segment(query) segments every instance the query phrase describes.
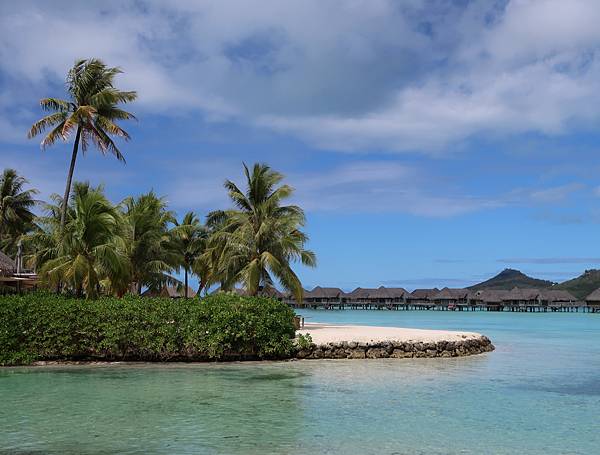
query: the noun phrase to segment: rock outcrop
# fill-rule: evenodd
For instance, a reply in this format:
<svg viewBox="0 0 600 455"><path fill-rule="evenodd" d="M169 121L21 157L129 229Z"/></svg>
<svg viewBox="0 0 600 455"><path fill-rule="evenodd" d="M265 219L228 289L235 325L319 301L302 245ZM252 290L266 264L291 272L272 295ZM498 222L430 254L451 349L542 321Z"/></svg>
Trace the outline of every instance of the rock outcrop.
<svg viewBox="0 0 600 455"><path fill-rule="evenodd" d="M302 348L298 347L295 358L302 359L344 359L409 358L458 357L479 354L492 351L495 349L489 338L483 335L477 338L471 338L459 341L416 342L410 341L384 341L362 342L349 342L345 341L322 344L318 345L313 343L308 347Z"/></svg>

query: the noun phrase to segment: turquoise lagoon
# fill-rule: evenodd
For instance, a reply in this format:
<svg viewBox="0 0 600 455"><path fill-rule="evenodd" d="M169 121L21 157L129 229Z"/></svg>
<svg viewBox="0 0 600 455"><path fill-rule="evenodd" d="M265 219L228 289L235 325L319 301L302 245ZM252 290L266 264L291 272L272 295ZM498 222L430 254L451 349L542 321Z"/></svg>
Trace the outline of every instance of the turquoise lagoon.
<svg viewBox="0 0 600 455"><path fill-rule="evenodd" d="M495 352L474 357L450 359L368 360L338 360L221 364L153 364L11 368L0 369L0 454L174 454L559 454L600 454L600 314L548 314L356 311L302 311L308 321L399 326L477 331L488 335L497 347Z"/></svg>

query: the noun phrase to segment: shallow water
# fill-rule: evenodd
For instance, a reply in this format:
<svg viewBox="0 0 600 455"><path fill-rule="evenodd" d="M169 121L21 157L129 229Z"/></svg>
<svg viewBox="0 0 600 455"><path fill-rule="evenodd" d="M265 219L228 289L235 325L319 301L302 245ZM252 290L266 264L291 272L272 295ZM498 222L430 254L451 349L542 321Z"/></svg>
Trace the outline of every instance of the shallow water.
<svg viewBox="0 0 600 455"><path fill-rule="evenodd" d="M0 453L105 454L113 453L274 454L600 454L600 314L547 314L355 311L306 311L302 312L310 322L333 322L477 331L488 335L497 347L493 353L466 358L430 359L333 360L265 363L74 366L0 369Z"/></svg>

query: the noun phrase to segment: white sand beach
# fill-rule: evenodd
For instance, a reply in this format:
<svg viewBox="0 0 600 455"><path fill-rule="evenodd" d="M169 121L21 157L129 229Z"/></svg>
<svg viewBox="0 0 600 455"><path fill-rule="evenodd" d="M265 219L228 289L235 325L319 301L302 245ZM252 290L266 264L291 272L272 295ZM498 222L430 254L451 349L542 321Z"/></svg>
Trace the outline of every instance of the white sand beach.
<svg viewBox="0 0 600 455"><path fill-rule="evenodd" d="M314 343L318 345L335 342L347 341L362 342L377 342L386 341L417 342L461 341L481 338L481 334L470 332L414 329L408 328L347 325L322 324L318 323L306 323L303 329L297 331L298 334L310 334Z"/></svg>

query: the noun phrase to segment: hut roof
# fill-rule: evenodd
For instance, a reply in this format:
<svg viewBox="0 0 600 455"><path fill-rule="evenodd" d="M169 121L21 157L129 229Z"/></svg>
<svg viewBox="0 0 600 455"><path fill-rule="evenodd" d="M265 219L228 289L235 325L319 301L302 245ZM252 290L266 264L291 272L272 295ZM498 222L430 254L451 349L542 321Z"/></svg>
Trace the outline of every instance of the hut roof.
<svg viewBox="0 0 600 455"><path fill-rule="evenodd" d="M598 288L590 294L585 298L586 301L599 302L600 302L600 288Z"/></svg>
<svg viewBox="0 0 600 455"><path fill-rule="evenodd" d="M323 287L317 286L312 290L305 293L305 297L314 298L338 298L344 292L340 288L328 287Z"/></svg>
<svg viewBox="0 0 600 455"><path fill-rule="evenodd" d="M537 299L540 294L540 290L536 289L529 288L523 289L515 287L508 292L504 299L505 300L516 300L514 301L523 300L533 300Z"/></svg>
<svg viewBox="0 0 600 455"><path fill-rule="evenodd" d="M508 290L503 290L485 289L483 290L479 290L470 294L470 298L480 300L487 303L500 303L505 299L509 292Z"/></svg>
<svg viewBox="0 0 600 455"><path fill-rule="evenodd" d="M358 287L351 292L347 294L346 295L351 298L368 298L370 294L371 293L375 291L375 289Z"/></svg>
<svg viewBox="0 0 600 455"><path fill-rule="evenodd" d="M409 295L409 294L406 290L406 289L400 287L398 288L386 288L391 297L396 298L402 298Z"/></svg>
<svg viewBox="0 0 600 455"><path fill-rule="evenodd" d="M183 285L179 290L177 286L171 286L167 285L160 290L148 290L143 293L142 296L151 297L156 297L160 296L162 297L179 298L185 296ZM196 297L196 292L192 288L188 286L188 297Z"/></svg>
<svg viewBox="0 0 600 455"><path fill-rule="evenodd" d="M577 301L577 298L575 297L569 292L565 290L543 290L541 293L542 299L552 302L572 302Z"/></svg>
<svg viewBox="0 0 600 455"><path fill-rule="evenodd" d="M16 265L13 259L12 259L8 256L0 251L0 275L8 275L14 273L16 269Z"/></svg>
<svg viewBox="0 0 600 455"><path fill-rule="evenodd" d="M383 286L380 287L374 290L369 293L368 297L374 299L380 299L393 298L393 297L389 290Z"/></svg>
<svg viewBox="0 0 600 455"><path fill-rule="evenodd" d="M409 294L409 297L415 299L426 299L440 292L438 288L435 288L431 289L417 289L413 290L413 292Z"/></svg>
<svg viewBox="0 0 600 455"><path fill-rule="evenodd" d="M436 300L449 299L464 299L469 295L469 291L466 289L453 289L445 287L439 292L431 297Z"/></svg>

